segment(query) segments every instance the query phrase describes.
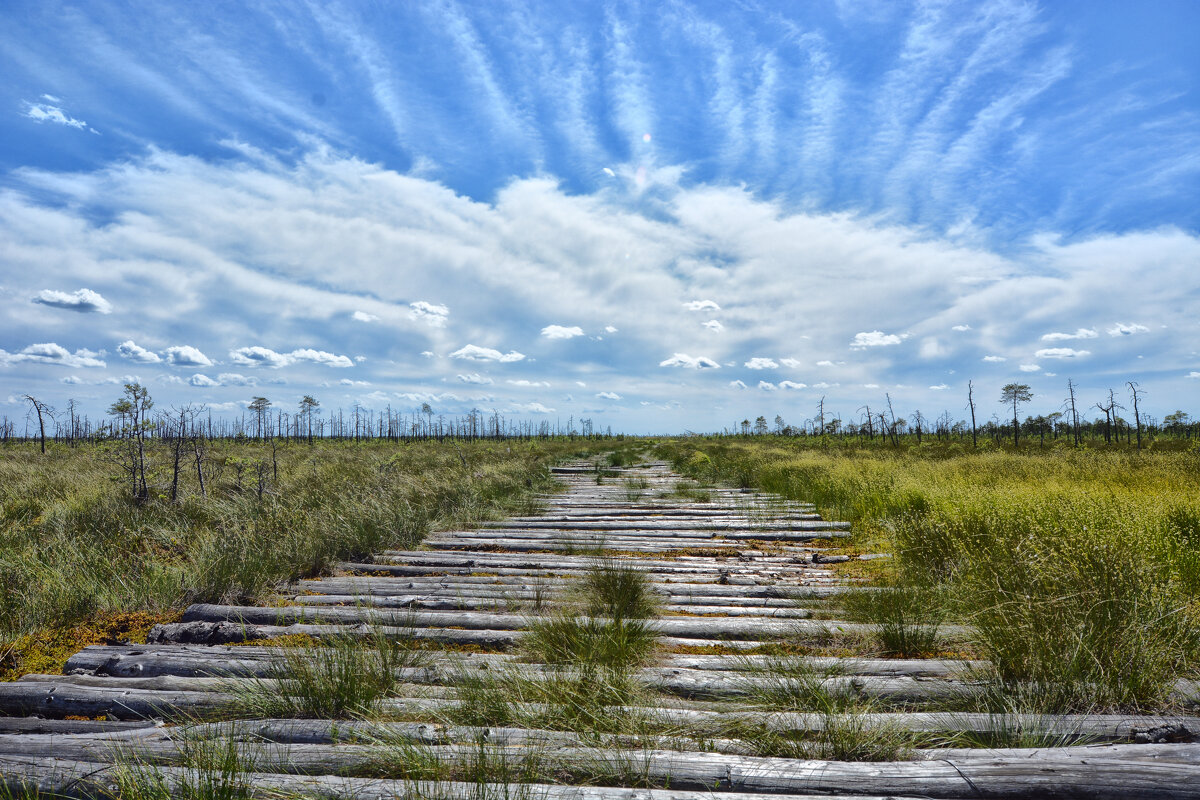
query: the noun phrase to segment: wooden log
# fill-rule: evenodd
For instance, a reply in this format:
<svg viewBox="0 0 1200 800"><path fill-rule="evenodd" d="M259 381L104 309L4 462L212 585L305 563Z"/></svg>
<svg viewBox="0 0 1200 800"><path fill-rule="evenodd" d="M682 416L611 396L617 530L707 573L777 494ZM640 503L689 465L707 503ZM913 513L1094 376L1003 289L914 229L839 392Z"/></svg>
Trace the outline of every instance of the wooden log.
<svg viewBox="0 0 1200 800"><path fill-rule="evenodd" d="M584 774L628 775L655 785L710 791L792 795L808 792L835 792L857 794L892 792L939 798L974 796L1002 797L1200 798L1200 785L1195 780L1195 745L1115 746L1103 748L1063 748L1038 751L1032 760L1028 752L997 751L989 757L877 763L848 763L655 750L599 750L564 747L542 750L541 759ZM366 766L376 754L359 745L264 745L248 746L255 763L285 765L291 771L319 774ZM478 757L474 749L456 745L434 745L425 749L444 764L463 765ZM7 756L3 767L11 771L20 757ZM149 760L166 760L170 754L151 752ZM507 756L514 761L522 756L518 750ZM167 749L152 743L149 750Z"/></svg>
<svg viewBox="0 0 1200 800"><path fill-rule="evenodd" d="M115 719L162 719L177 709L184 708L199 711L210 711L229 704L235 698L218 692L168 692L131 689L117 690L73 685L67 682L55 683L14 682L0 684L0 714L15 716L33 715L60 718L67 716L104 717Z"/></svg>
<svg viewBox="0 0 1200 800"><path fill-rule="evenodd" d="M22 717L0 716L0 735L87 734L99 734L153 729L155 725L154 721L80 720L67 720L47 719L36 717Z"/></svg>
<svg viewBox="0 0 1200 800"><path fill-rule="evenodd" d="M712 800L712 792L671 789L631 789L594 786L568 786L548 784L529 784L518 790L510 785L357 778L328 775L310 776L257 772L244 774L246 790L255 797L268 798L287 796L344 800L381 800L388 798L436 797L448 800L473 800L509 797L515 792L544 800ZM15 795L31 790L45 796L84 800L110 800L116 788L116 774L111 766L101 763L48 758L12 756L0 763L1 788ZM185 794L185 789L205 783L205 776L196 770L174 767L158 767L166 789L173 796ZM782 795L733 793L722 793L723 800L823 800L833 795L807 793ZM886 800L918 800L889 793ZM885 800L882 796L860 795L860 800Z"/></svg>
<svg viewBox="0 0 1200 800"><path fill-rule="evenodd" d="M525 630L537 620L525 615L475 612L395 612L358 608L288 606L275 608L194 604L185 610L182 622L210 622L276 626L306 622L324 622L419 628L434 627L459 628L467 630ZM749 639L777 638L797 635L822 635L830 632L847 633L869 633L877 629L874 625L833 620L793 620L785 622L756 619L732 619L667 617L652 620L652 628L663 635L698 638ZM945 626L946 632L962 634L964 629Z"/></svg>

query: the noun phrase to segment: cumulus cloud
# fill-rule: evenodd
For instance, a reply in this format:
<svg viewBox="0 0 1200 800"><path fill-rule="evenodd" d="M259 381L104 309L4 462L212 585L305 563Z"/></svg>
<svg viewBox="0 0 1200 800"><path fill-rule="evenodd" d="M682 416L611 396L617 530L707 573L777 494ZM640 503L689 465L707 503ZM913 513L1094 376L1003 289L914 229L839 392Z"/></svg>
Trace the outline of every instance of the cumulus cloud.
<svg viewBox="0 0 1200 800"><path fill-rule="evenodd" d="M596 397L610 400L614 401L618 401L622 399L620 395L614 392L608 391L596 393Z"/></svg>
<svg viewBox="0 0 1200 800"><path fill-rule="evenodd" d="M1200 379L1200 371L1192 371L1185 377L1192 379Z"/></svg>
<svg viewBox="0 0 1200 800"><path fill-rule="evenodd" d="M1039 358L1065 359L1070 358L1084 357L1090 355L1090 351L1084 350L1078 350L1070 348L1047 348L1036 351L1035 356Z"/></svg>
<svg viewBox="0 0 1200 800"><path fill-rule="evenodd" d="M514 411L537 414L545 414L554 413L556 409L548 407L539 402L532 402L523 404L515 404L510 408Z"/></svg>
<svg viewBox="0 0 1200 800"><path fill-rule="evenodd" d="M1007 358L1002 356L994 355L983 356L982 360L985 362L994 363L999 363L1006 362Z"/></svg>
<svg viewBox="0 0 1200 800"><path fill-rule="evenodd" d="M551 339L568 339L585 334L580 327L576 326L567 327L558 325L549 325L541 329L541 336Z"/></svg>
<svg viewBox="0 0 1200 800"><path fill-rule="evenodd" d="M206 367L211 366L213 362L203 353L195 347L185 345L169 347L166 351L166 361L172 365L184 367Z"/></svg>
<svg viewBox="0 0 1200 800"><path fill-rule="evenodd" d="M806 384L798 382L794 382L789 380L785 380L778 383L780 389L786 389L797 390L807 388Z"/></svg>
<svg viewBox="0 0 1200 800"><path fill-rule="evenodd" d="M218 377L219 382L223 385L228 386L257 386L257 379L236 373L221 373Z"/></svg>
<svg viewBox="0 0 1200 800"><path fill-rule="evenodd" d="M435 357L435 354L431 351L426 350L421 352L420 355L425 358L430 359Z"/></svg>
<svg viewBox="0 0 1200 800"><path fill-rule="evenodd" d="M280 353L261 346L249 346L230 351L230 358L234 363L242 366L280 368L301 361L316 363L338 368L352 368L354 363L348 356L310 349L299 349L286 353Z"/></svg>
<svg viewBox="0 0 1200 800"><path fill-rule="evenodd" d="M707 357L701 356L695 357L682 353L674 353L670 358L666 359L659 363L659 367L676 367L696 369L718 369L720 366L717 362Z"/></svg>
<svg viewBox="0 0 1200 800"><path fill-rule="evenodd" d="M86 288L82 288L71 293L47 289L40 292L33 298L32 302L48 306L84 313L91 313L110 314L112 310L111 303L98 293Z"/></svg>
<svg viewBox="0 0 1200 800"><path fill-rule="evenodd" d="M742 390L747 389L747 385L743 381L739 380L734 380L729 382L729 386L738 389Z"/></svg>
<svg viewBox="0 0 1200 800"><path fill-rule="evenodd" d="M816 366L825 367L831 367L835 366L834 362L827 360L821 360L816 362Z"/></svg>
<svg viewBox="0 0 1200 800"><path fill-rule="evenodd" d="M931 390L937 391L941 391L947 389L948 385L944 383L936 385L932 385L928 387Z"/></svg>
<svg viewBox="0 0 1200 800"><path fill-rule="evenodd" d="M961 332L966 331L971 329L971 326L967 324L962 324L958 325L952 326L952 330Z"/></svg>
<svg viewBox="0 0 1200 800"><path fill-rule="evenodd" d="M861 349L873 347L897 345L902 341L901 337L893 334L886 334L878 330L856 333L854 338L850 345L851 349Z"/></svg>
<svg viewBox="0 0 1200 800"><path fill-rule="evenodd" d="M606 333L613 334L619 331L617 328L611 325L607 325L604 329Z"/></svg>
<svg viewBox="0 0 1200 800"><path fill-rule="evenodd" d="M699 311L706 310L719 311L720 307L717 303L711 300L696 300L683 303L683 307L687 310L692 311Z"/></svg>
<svg viewBox="0 0 1200 800"><path fill-rule="evenodd" d="M1136 333L1148 332L1149 328L1143 325L1134 323L1128 325L1118 322L1112 327L1106 329L1108 334L1114 337L1126 335L1132 335Z"/></svg>
<svg viewBox="0 0 1200 800"><path fill-rule="evenodd" d="M118 345L117 350L118 354L127 359L140 363L159 363L162 359L155 353L139 346L131 340L127 340Z"/></svg>
<svg viewBox="0 0 1200 800"><path fill-rule="evenodd" d="M380 318L376 315L359 310L355 310L351 316L356 321L367 323L374 322Z"/></svg>
<svg viewBox="0 0 1200 800"><path fill-rule="evenodd" d="M71 375L60 378L60 382L65 384L72 385L76 385L84 383L83 379L74 375Z"/></svg>
<svg viewBox="0 0 1200 800"><path fill-rule="evenodd" d="M305 361L329 366L337 368L348 368L353 367L354 363L349 357L312 349L297 349L285 356L293 361Z"/></svg>
<svg viewBox="0 0 1200 800"><path fill-rule="evenodd" d="M219 382L201 373L197 373L192 375L188 382L192 386L205 388L219 386Z"/></svg>
<svg viewBox="0 0 1200 800"><path fill-rule="evenodd" d="M1095 338L1099 335L1094 329L1078 328L1075 333L1053 332L1045 334L1040 338L1044 341L1049 341L1070 340Z"/></svg>
<svg viewBox="0 0 1200 800"><path fill-rule="evenodd" d="M474 361L509 363L523 360L525 355L513 350L506 354L494 349L468 344L450 354L450 358Z"/></svg>
<svg viewBox="0 0 1200 800"><path fill-rule="evenodd" d="M754 357L744 363L744 367L755 370L770 369L774 369L778 368L779 364L771 358L763 357Z"/></svg>
<svg viewBox="0 0 1200 800"><path fill-rule="evenodd" d="M802 366L802 362L794 358L784 358L780 359L780 363L784 366L790 368L798 368Z"/></svg>
<svg viewBox="0 0 1200 800"><path fill-rule="evenodd" d="M719 333L724 330L724 326L719 320L712 319L703 323L702 326L710 331Z"/></svg>
<svg viewBox="0 0 1200 800"><path fill-rule="evenodd" d="M10 353L0 348L0 365L7 365L24 362L81 368L86 367L105 367L107 363L99 357L100 353L86 349L81 349L71 352L56 343L38 343L29 345L17 353Z"/></svg>
<svg viewBox="0 0 1200 800"><path fill-rule="evenodd" d="M544 381L531 381L527 379L509 379L505 382L511 385L523 387L549 387L551 383Z"/></svg>
<svg viewBox="0 0 1200 800"><path fill-rule="evenodd" d="M434 304L424 301L416 301L409 304L410 308L409 318L423 322L434 327L444 327L448 318L449 310L446 305Z"/></svg>
<svg viewBox="0 0 1200 800"><path fill-rule="evenodd" d="M463 383L478 385L488 385L493 383L492 379L477 373L471 373L467 374L457 374L457 380Z"/></svg>
<svg viewBox="0 0 1200 800"><path fill-rule="evenodd" d="M1037 372L1041 370L1041 366L1035 363L1029 364L1020 364L1019 367L1020 371L1025 372Z"/></svg>

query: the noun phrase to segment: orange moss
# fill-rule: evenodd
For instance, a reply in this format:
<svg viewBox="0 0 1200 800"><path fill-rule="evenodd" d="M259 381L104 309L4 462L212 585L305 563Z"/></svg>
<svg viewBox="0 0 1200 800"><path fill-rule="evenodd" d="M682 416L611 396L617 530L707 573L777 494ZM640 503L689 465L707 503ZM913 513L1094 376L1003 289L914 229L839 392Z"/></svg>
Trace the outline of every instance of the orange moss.
<svg viewBox="0 0 1200 800"><path fill-rule="evenodd" d="M180 621L183 614L179 611L156 613L140 611L97 614L75 625L46 628L10 640L0 641L0 681L14 681L26 673L61 674L66 661L73 655L89 645L126 643L144 643L149 632L156 624Z"/></svg>

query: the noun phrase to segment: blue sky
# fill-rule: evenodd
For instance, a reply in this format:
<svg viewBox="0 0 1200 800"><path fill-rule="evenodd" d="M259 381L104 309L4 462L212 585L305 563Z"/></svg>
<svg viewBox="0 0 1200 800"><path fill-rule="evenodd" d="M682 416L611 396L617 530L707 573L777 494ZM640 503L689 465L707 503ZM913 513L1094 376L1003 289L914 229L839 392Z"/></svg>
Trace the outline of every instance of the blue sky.
<svg viewBox="0 0 1200 800"><path fill-rule="evenodd" d="M1059 409L1071 377L1089 403L1135 379L1152 413L1200 409L1200 58L1194 45L1200 6L1192 2L400 3L6 3L0 19L0 415L22 416L21 394L102 411L134 377L163 405L198 402L233 414L259 393L285 409L312 393L327 407L482 409L515 417L586 418L630 432L721 429L749 415L803 422L821 400L848 421L890 394L900 414L964 416L967 380L974 380L988 417L1004 383L1031 383L1034 412Z"/></svg>

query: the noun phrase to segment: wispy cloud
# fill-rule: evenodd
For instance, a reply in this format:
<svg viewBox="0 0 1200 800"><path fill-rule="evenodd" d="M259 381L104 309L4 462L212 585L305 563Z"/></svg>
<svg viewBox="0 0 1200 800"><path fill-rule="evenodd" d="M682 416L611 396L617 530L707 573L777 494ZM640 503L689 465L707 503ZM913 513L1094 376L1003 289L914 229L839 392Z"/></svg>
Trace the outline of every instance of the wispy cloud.
<svg viewBox="0 0 1200 800"><path fill-rule="evenodd" d="M853 340L850 344L851 349L862 349L872 347L890 346L900 344L902 340L900 336L893 334L887 334L878 330L856 333Z"/></svg>

